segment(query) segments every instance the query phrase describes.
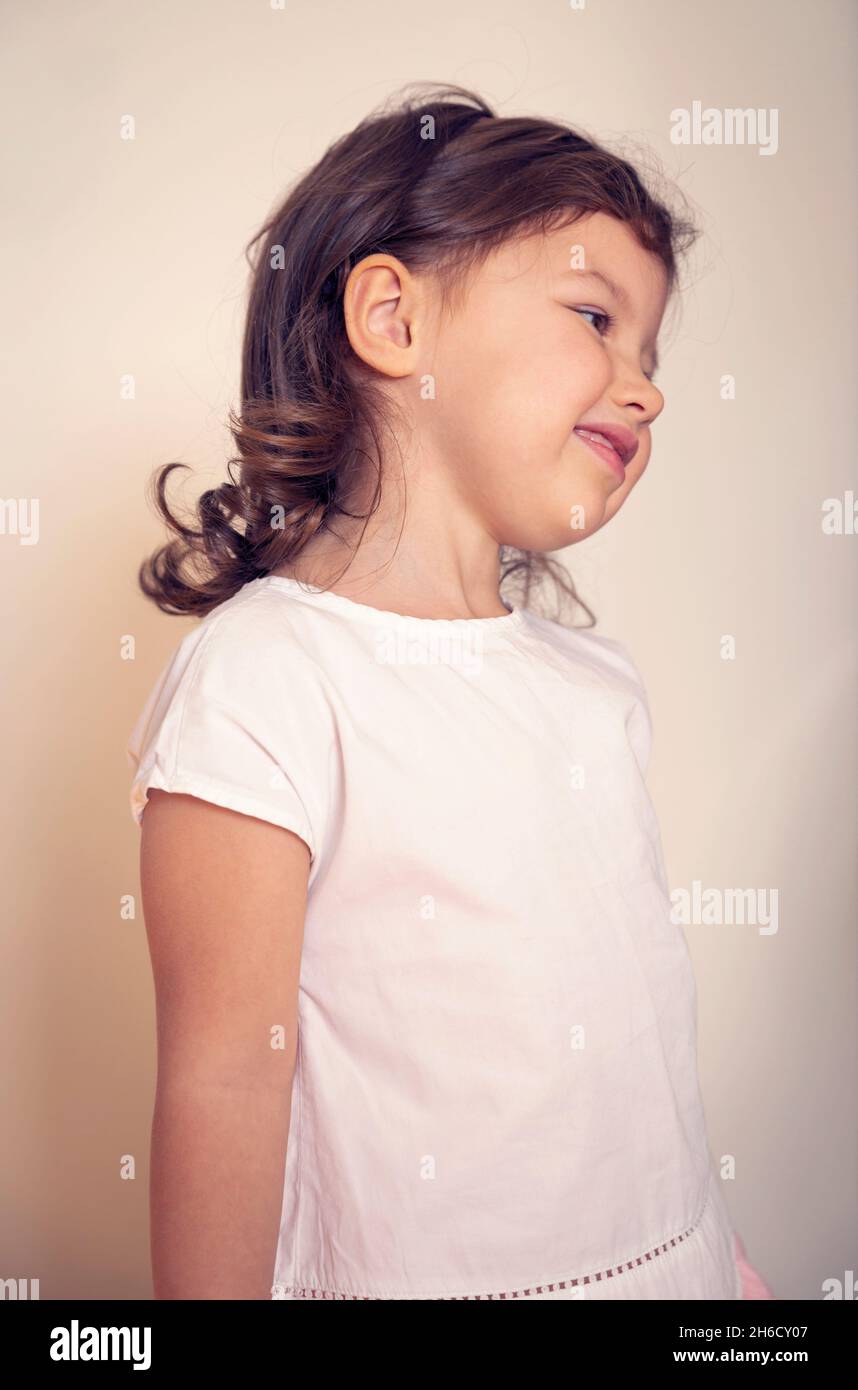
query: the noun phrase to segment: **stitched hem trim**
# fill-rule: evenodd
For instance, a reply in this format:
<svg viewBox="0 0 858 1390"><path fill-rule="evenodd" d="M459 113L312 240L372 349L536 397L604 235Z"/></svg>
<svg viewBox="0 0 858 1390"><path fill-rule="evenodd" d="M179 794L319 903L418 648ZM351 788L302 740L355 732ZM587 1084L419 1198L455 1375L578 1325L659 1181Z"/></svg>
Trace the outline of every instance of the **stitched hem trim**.
<svg viewBox="0 0 858 1390"><path fill-rule="evenodd" d="M440 1296L429 1301L480 1301L522 1298L576 1287L580 1288L619 1276L623 1273L651 1261L688 1238L697 1230L699 1223L644 1254L615 1267L580 1277L517 1290L496 1293L454 1296ZM312 1288L299 1288L276 1282L271 1289L272 1299L308 1299L385 1301L374 1296L344 1293Z"/></svg>

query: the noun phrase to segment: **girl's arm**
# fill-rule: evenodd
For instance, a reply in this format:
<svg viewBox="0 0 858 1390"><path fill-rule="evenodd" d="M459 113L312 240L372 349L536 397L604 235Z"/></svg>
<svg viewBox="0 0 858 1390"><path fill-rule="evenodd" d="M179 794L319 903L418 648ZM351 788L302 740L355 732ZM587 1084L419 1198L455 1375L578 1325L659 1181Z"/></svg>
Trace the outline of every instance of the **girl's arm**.
<svg viewBox="0 0 858 1390"><path fill-rule="evenodd" d="M152 790L142 821L141 880L144 913L155 982L157 1017L158 1068L151 1151L150 1200L153 1280L156 1299L270 1299L276 1257L297 1039L297 997L309 868L308 845L291 831L187 795ZM273 1030L282 1030L283 1046L272 1046Z"/></svg>

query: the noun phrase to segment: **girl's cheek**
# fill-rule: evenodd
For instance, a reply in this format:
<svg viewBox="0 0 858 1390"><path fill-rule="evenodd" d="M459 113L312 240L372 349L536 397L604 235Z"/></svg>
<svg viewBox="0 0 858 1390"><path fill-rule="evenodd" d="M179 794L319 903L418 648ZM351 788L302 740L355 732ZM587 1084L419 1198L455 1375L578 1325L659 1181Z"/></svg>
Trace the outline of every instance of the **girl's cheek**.
<svg viewBox="0 0 858 1390"><path fill-rule="evenodd" d="M567 390L574 395L577 405L576 421L584 413L591 410L607 394L612 378L612 371L610 363L603 351L595 345L592 352L582 352L572 361L567 364L565 371Z"/></svg>

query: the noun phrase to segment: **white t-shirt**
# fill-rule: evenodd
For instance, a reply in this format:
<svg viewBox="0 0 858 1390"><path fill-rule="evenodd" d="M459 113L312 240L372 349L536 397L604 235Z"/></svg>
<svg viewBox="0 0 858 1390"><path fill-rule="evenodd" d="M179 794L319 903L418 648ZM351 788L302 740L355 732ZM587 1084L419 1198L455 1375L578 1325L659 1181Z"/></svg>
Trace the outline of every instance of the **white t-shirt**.
<svg viewBox="0 0 858 1390"><path fill-rule="evenodd" d="M493 618L436 620L391 613L268 575L247 584L184 637L153 690L130 738L132 813L141 822L149 787L187 793L288 828L307 842L311 859L298 1006L298 1043L279 1241L271 1291L274 1298L448 1299L522 1297L733 1299L741 1294L729 1216L709 1149L696 1063L696 992L686 940L671 914L658 825L645 784L652 728L642 679L623 644L585 630L568 628L521 608Z"/></svg>

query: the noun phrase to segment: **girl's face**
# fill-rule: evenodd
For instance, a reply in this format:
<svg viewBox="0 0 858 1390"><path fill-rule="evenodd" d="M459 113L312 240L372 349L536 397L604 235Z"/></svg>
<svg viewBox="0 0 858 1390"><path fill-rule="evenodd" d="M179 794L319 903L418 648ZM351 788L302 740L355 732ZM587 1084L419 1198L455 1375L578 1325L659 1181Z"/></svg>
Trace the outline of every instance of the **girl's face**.
<svg viewBox="0 0 858 1390"><path fill-rule="evenodd" d="M437 300L418 295L412 303L411 341L420 400L409 390L422 463L443 473L443 488L480 523L496 543L539 551L558 550L596 531L618 511L648 465L651 446L650 426L664 406L663 395L650 379L657 363L656 341L666 303L668 278L660 260L643 249L627 225L597 212L549 233L507 243L487 259L470 283L460 308L442 315ZM610 451L593 447L578 430L615 427L636 451L625 465Z"/></svg>

